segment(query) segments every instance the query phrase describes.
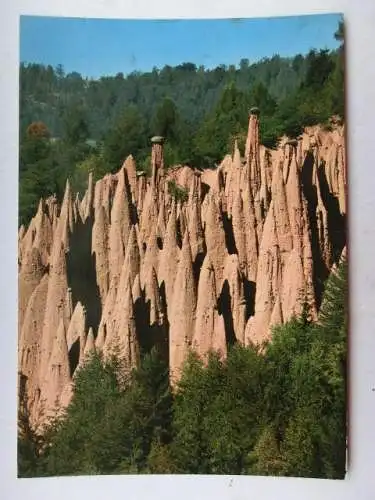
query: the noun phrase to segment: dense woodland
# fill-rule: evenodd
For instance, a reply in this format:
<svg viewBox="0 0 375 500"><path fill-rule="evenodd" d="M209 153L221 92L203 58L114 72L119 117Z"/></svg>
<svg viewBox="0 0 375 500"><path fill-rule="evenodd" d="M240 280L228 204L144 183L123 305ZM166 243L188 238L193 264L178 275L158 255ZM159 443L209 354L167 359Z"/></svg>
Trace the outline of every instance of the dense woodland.
<svg viewBox="0 0 375 500"><path fill-rule="evenodd" d="M29 425L25 401L19 405L18 470L20 477L89 474L154 473L178 473L278 475L330 478L342 478L345 472L346 416L347 264L343 262L328 281L318 323L311 322L307 312L274 329L273 341L261 347L233 345L224 361L213 351L206 366L192 352L185 364L183 375L176 389L172 391L169 382L168 360L155 350L145 353L140 367L128 374L115 357L106 363L96 354L77 374L73 399L64 414L52 421L43 437L35 435ZM189 63L126 76L104 77L97 81L86 80L76 73L65 75L62 67L55 68L36 65L20 65L20 222L27 223L33 215L40 197L55 193L61 198L68 175L76 190L84 190L89 170L97 178L107 172L118 170L127 154L134 154L138 169L149 171L150 137L155 134L166 136L166 164L184 163L203 168L213 167L232 149L234 138L243 147L250 106L259 106L261 113L261 142L272 149L283 134L296 138L304 126L320 123L328 127L331 115L344 116L344 57L343 28L341 24L334 36L342 42L338 51L317 50L288 60L277 56L250 65L244 58L239 65L208 70Z"/></svg>
<svg viewBox="0 0 375 500"><path fill-rule="evenodd" d="M261 142L268 147L275 147L281 135L297 136L305 126L321 123L329 127L329 119L333 114L344 118L344 61L343 24L334 35L342 43L337 51L312 50L307 54L288 59L276 55L251 65L247 59L242 59L238 66L219 66L211 71L188 62L173 68L169 66L146 73L119 74L114 77L103 77L98 80L83 79L78 73L65 74L61 66L54 68L34 64L20 65L20 181L19 204L20 222L26 224L34 214L40 197L55 193L61 199L67 176L71 179L74 189L82 193L86 186L88 170L92 170L96 179L108 171L118 171L127 155L132 154L137 162L137 168L148 172L150 168L150 136L161 135L166 137L165 155L167 165L182 163L202 168L213 167L232 151L235 137L243 149L247 130L249 106L258 106L261 112Z"/></svg>
<svg viewBox="0 0 375 500"><path fill-rule="evenodd" d="M154 350L146 354L140 367L127 375L116 358L106 363L97 354L78 372L73 398L65 414L53 421L42 439L37 437L28 426L27 414L21 404L19 419L19 475L23 477L43 476L137 473L244 474L259 475L279 475L338 479L344 477L346 450L346 383L347 287L347 265L344 260L328 282L318 324L310 321L308 315L304 314L275 329L273 341L263 346L263 353L258 347L233 345L225 361L212 352L206 366L192 353L186 362L182 378L175 391L171 391L168 376L168 362Z"/></svg>

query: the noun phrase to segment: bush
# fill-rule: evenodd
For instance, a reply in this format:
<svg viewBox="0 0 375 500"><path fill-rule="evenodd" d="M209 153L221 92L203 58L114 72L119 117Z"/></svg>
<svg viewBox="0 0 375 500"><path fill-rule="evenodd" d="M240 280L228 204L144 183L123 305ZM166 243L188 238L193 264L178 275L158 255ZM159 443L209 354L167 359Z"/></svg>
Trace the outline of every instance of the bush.
<svg viewBox="0 0 375 500"><path fill-rule="evenodd" d="M169 181L168 182L168 190L169 194L173 197L176 202L180 202L183 203L187 201L188 199L188 190L178 185L175 180L171 180Z"/></svg>

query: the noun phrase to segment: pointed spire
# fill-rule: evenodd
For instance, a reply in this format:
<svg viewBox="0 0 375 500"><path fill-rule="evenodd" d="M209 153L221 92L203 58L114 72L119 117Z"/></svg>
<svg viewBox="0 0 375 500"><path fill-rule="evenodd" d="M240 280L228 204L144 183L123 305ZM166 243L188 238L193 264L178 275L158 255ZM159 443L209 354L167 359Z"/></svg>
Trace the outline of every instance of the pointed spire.
<svg viewBox="0 0 375 500"><path fill-rule="evenodd" d="M151 185L153 189L157 191L159 186L159 182L163 175L164 167L164 155L163 148L164 138L160 136L156 136L151 139L152 145L151 160L152 168L152 172Z"/></svg>
<svg viewBox="0 0 375 500"><path fill-rule="evenodd" d="M41 362L41 336L43 328L44 315L45 311L48 287L48 275L45 274L30 296L24 316L23 326L19 328L19 339L18 343L19 363L18 368L28 377L29 388L36 388L39 383L39 374L38 370Z"/></svg>
<svg viewBox="0 0 375 500"><path fill-rule="evenodd" d="M200 180L198 177L194 177L191 187L189 198L189 203L187 209L188 229L193 261L195 261L198 254L203 254L205 249L204 240L204 236L201 218L200 188Z"/></svg>
<svg viewBox="0 0 375 500"><path fill-rule="evenodd" d="M261 183L259 195L260 195L260 201L263 213L266 213L269 207L271 182L270 177L268 173L269 167L269 156L265 147L260 145L260 165Z"/></svg>
<svg viewBox="0 0 375 500"><path fill-rule="evenodd" d="M53 229L55 229L57 224L57 201L56 196L55 194L49 197L48 197L45 203L47 215L51 223Z"/></svg>
<svg viewBox="0 0 375 500"><path fill-rule="evenodd" d="M140 280L140 276L141 275L137 274L134 280L133 286L132 289L132 294L134 302L134 303L139 299L140 299L142 295L141 290Z"/></svg>
<svg viewBox="0 0 375 500"><path fill-rule="evenodd" d="M60 247L54 244L54 250L50 267L48 289L43 329L41 345L42 353L42 359L40 369L42 373L45 369L45 363L48 363L52 349L53 339L56 333L58 327L61 320L63 320L68 287L67 282L66 257L63 243L60 242Z"/></svg>
<svg viewBox="0 0 375 500"><path fill-rule="evenodd" d="M183 241L180 261L178 265L174 291L174 296L169 315L170 327L170 364L172 383L178 379L181 367L187 353L189 346L191 346L194 327L196 304L196 294L192 264L192 258L189 240L187 231Z"/></svg>
<svg viewBox="0 0 375 500"><path fill-rule="evenodd" d="M145 301L150 303L150 325L162 323L162 310L160 300L160 295L158 285L157 277L155 269L152 267L149 271L146 277L145 288Z"/></svg>
<svg viewBox="0 0 375 500"><path fill-rule="evenodd" d="M83 221L85 221L90 217L92 216L94 208L94 188L93 175L92 171L89 172L88 183L88 187L85 196L86 200L83 213Z"/></svg>
<svg viewBox="0 0 375 500"><path fill-rule="evenodd" d="M19 241L19 242L22 241L23 238L25 234L25 226L22 224L19 229L18 235Z"/></svg>
<svg viewBox="0 0 375 500"><path fill-rule="evenodd" d="M338 195L339 200L340 214L346 214L346 209L347 187L347 182L346 165L345 152L343 147L340 147L338 153L338 189L339 197Z"/></svg>
<svg viewBox="0 0 375 500"><path fill-rule="evenodd" d="M43 390L43 394L46 401L46 417L50 412L54 413L59 406L59 401L65 387L71 381L70 374L68 349L66 341L64 324L61 318L56 335L53 341L53 347L45 378Z"/></svg>
<svg viewBox="0 0 375 500"><path fill-rule="evenodd" d="M19 252L20 262L20 263L22 267L22 262L28 250L29 252L31 248L32 248L35 237L36 230L35 229L35 221L36 220L32 219L24 235L20 244Z"/></svg>
<svg viewBox="0 0 375 500"><path fill-rule="evenodd" d="M67 331L66 336L67 345L69 350L71 349L72 345L79 341L80 350L80 354L79 358L82 359L83 355L85 343L86 319L86 313L85 309L79 300L76 305Z"/></svg>
<svg viewBox="0 0 375 500"><path fill-rule="evenodd" d="M165 211L164 200L162 200L159 204L159 210L157 223L157 227L156 229L158 238L163 239L165 235L166 228L165 215Z"/></svg>
<svg viewBox="0 0 375 500"><path fill-rule="evenodd" d="M61 211L62 213L64 209L67 209L71 200L72 195L71 190L69 178L68 177L66 181L64 194Z"/></svg>
<svg viewBox="0 0 375 500"><path fill-rule="evenodd" d="M247 262L246 239L246 232L244 231L245 225L243 210L243 200L242 195L240 189L237 189L234 200L232 208L232 222L233 232L235 243L236 248L238 255L240 267L243 273L247 274Z"/></svg>
<svg viewBox="0 0 375 500"><path fill-rule="evenodd" d="M24 317L29 300L33 292L41 280L44 273L44 268L39 250L36 248L30 248L26 250L18 277L19 293L19 301L18 305L19 321L19 328L22 328Z"/></svg>
<svg viewBox="0 0 375 500"><path fill-rule="evenodd" d="M133 285L135 277L140 273L140 262L141 258L140 256L139 247L136 230L135 226L131 226L130 234L129 235L123 267L127 267L129 274L129 279Z"/></svg>
<svg viewBox="0 0 375 500"><path fill-rule="evenodd" d="M67 179L63 201L62 203L59 217L57 219L56 228L54 232L53 239L53 247L51 251L52 254L58 252L61 242L67 251L69 247L69 239L70 235L73 230L74 220L73 208L73 204L71 190L70 186L69 179Z"/></svg>
<svg viewBox="0 0 375 500"><path fill-rule="evenodd" d="M226 343L225 330L223 316L218 314L216 296L217 294L214 268L207 254L203 262L199 280L197 299L196 320L194 334L192 344L195 350L202 356L203 356L212 349L220 352L226 356Z"/></svg>
<svg viewBox="0 0 375 500"><path fill-rule="evenodd" d="M130 210L125 181L125 173L123 167L118 173L118 183L116 189L111 212L111 216L109 232L109 267L110 279L114 276L119 276L125 255L125 251L131 227Z"/></svg>
<svg viewBox="0 0 375 500"><path fill-rule="evenodd" d="M89 331L86 339L86 343L84 349L84 357L86 358L90 356L92 354L91 353L95 352L95 340L93 331L91 327L90 326Z"/></svg>
<svg viewBox="0 0 375 500"><path fill-rule="evenodd" d="M241 168L242 164L241 163L241 156L239 148L237 139L235 139L234 147L233 160L232 162L235 169L240 168Z"/></svg>
<svg viewBox="0 0 375 500"><path fill-rule="evenodd" d="M238 342L243 343L244 341L244 335L246 323L246 304L243 281L241 274L239 263L238 255L235 254L227 256L223 281L227 281L229 286L229 291L231 303L231 313L233 320L233 327L234 333Z"/></svg>
<svg viewBox="0 0 375 500"><path fill-rule="evenodd" d="M100 322L97 335L95 344L98 351L102 351L107 341L107 339L111 337L113 329L113 323L114 311L116 304L118 278L113 278L110 285L105 301Z"/></svg>
<svg viewBox="0 0 375 500"><path fill-rule="evenodd" d="M168 305L172 302L174 283L176 275L176 271L179 259L179 253L180 253L177 242L177 237L176 204L173 199L171 210L168 221L166 232L160 257L160 261L158 277L160 286L164 281L165 285L166 299Z"/></svg>
<svg viewBox="0 0 375 500"><path fill-rule="evenodd" d="M133 156L129 155L126 159L123 166L126 172L128 182L131 194L132 202L137 205L138 197L137 174L136 169L136 164Z"/></svg>
<svg viewBox="0 0 375 500"><path fill-rule="evenodd" d="M245 157L250 173L250 184L252 192L255 193L260 189L261 181L259 147L259 110L256 108L250 108L249 118L248 133L246 142Z"/></svg>
<svg viewBox="0 0 375 500"><path fill-rule="evenodd" d="M246 183L242 194L243 227L247 229L244 231L246 244L246 262L247 268L245 274L246 278L250 281L256 283L259 248L258 250L259 244L258 238L257 223L255 213L254 204L250 188Z"/></svg>
<svg viewBox="0 0 375 500"><path fill-rule="evenodd" d="M274 298L281 286L282 280L281 272L282 268L280 249L278 242L274 209L274 200L272 199L264 224L262 238L260 244L256 283L255 310L254 316L250 318L246 326L245 337L247 341L259 343L266 339L268 334L268 328L274 304Z"/></svg>
<svg viewBox="0 0 375 500"><path fill-rule="evenodd" d="M154 190L153 190L151 186L148 186L147 192L146 192L143 205L140 222L140 240L142 244L147 242L153 229L155 230L157 224L159 212L158 205L158 200Z"/></svg>
<svg viewBox="0 0 375 500"><path fill-rule="evenodd" d="M68 348L63 320L61 318L57 331L56 336L53 342L53 345L50 362L50 367L54 368L57 367L62 368L59 370L59 374L64 374L68 380L69 378L69 369Z"/></svg>
<svg viewBox="0 0 375 500"><path fill-rule="evenodd" d="M217 285L217 288L221 286L224 263L227 253L224 228L223 225L222 215L219 209L215 196L208 194L208 201L205 216L205 236L208 256L209 255L214 267Z"/></svg>
<svg viewBox="0 0 375 500"><path fill-rule="evenodd" d="M33 242L33 247L37 249L40 252L41 260L44 266L48 266L49 258L53 241L53 229L50 221L48 217L45 212L46 208L44 201L41 199L39 203L38 210L34 220L35 236Z"/></svg>
<svg viewBox="0 0 375 500"><path fill-rule="evenodd" d="M73 224L73 209L72 194L69 179L69 177L66 182L66 184L60 215L60 219L66 219L67 223L67 225L71 231Z"/></svg>
<svg viewBox="0 0 375 500"><path fill-rule="evenodd" d="M64 325L66 329L69 327L69 324L73 315L74 310L73 306L72 289L69 287L67 290L65 302L64 312L63 316L64 320Z"/></svg>
<svg viewBox="0 0 375 500"><path fill-rule="evenodd" d="M84 215L87 199L87 193L85 193L85 195L81 202L80 197L80 196L78 192L77 193L72 207L73 211L73 219L74 223L80 222L84 220Z"/></svg>
<svg viewBox="0 0 375 500"><path fill-rule="evenodd" d="M288 210L288 205L285 187L281 169L281 165L278 162L274 167L272 182L272 197L274 212L274 216L276 224L278 242L281 252L289 252L292 248L292 240L291 229Z"/></svg>
<svg viewBox="0 0 375 500"><path fill-rule="evenodd" d="M283 320L286 321L290 320L293 315L299 316L302 311L303 302L306 291L303 266L302 257L294 248L290 253L285 269L284 274L283 284L281 292L281 307Z"/></svg>
<svg viewBox="0 0 375 500"><path fill-rule="evenodd" d="M138 363L139 357L139 348L136 331L136 327L133 301L130 280L125 283L121 282L118 291L113 316L113 327L108 334L103 347L104 356L107 357L116 354L119 360L124 361L128 369L134 367Z"/></svg>
<svg viewBox="0 0 375 500"><path fill-rule="evenodd" d="M237 140L236 138L234 149L233 159L231 164L226 173L225 184L225 192L226 210L229 217L231 217L232 213L233 206L234 200L238 192L243 188L244 184L242 181L243 171L244 170L242 165L240 152L238 146Z"/></svg>
<svg viewBox="0 0 375 500"><path fill-rule="evenodd" d="M283 317L281 305L279 296L278 295L271 315L269 326L270 334L271 332L273 327L279 325L283 323Z"/></svg>
<svg viewBox="0 0 375 500"><path fill-rule="evenodd" d="M159 269L159 257L160 252L157 243L156 231L156 227L154 225L151 230L150 236L147 242L147 246L141 266L140 273L141 286L144 290L148 275L153 268L157 270Z"/></svg>
<svg viewBox="0 0 375 500"><path fill-rule="evenodd" d="M143 209L144 202L147 189L147 181L145 175L141 174L143 175L137 176L138 182L138 206L137 204L138 212L138 216L140 219Z"/></svg>
<svg viewBox="0 0 375 500"><path fill-rule="evenodd" d="M109 221L104 207L100 205L97 210L92 230L92 254L95 260L96 278L99 289L102 304L103 306L108 292L110 275L109 266L109 244L108 240L109 236Z"/></svg>

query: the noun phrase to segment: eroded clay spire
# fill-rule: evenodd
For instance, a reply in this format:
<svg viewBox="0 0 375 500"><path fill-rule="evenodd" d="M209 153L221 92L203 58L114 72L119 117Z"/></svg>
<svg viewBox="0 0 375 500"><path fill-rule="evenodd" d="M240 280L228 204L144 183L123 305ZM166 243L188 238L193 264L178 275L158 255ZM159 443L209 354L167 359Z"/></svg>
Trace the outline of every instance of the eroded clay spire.
<svg viewBox="0 0 375 500"><path fill-rule="evenodd" d="M214 269L209 257L205 256L200 275L199 281L197 298L196 319L193 341L193 348L203 357L211 350L219 351L222 355L226 355L226 341L223 315L219 315L218 311L216 295L217 295Z"/></svg>
<svg viewBox="0 0 375 500"><path fill-rule="evenodd" d="M171 311L169 315L170 327L170 365L172 382L179 378L182 364L191 345L194 329L196 302L196 294L192 264L192 258L188 236L186 231L181 252L181 256L177 271L175 286L175 291L171 306Z"/></svg>
<svg viewBox="0 0 375 500"><path fill-rule="evenodd" d="M125 181L125 173L123 168L118 173L118 181L112 207L109 234L109 255L108 253L110 281L115 276L119 276L125 255L125 252L131 226L130 209L128 196Z"/></svg>

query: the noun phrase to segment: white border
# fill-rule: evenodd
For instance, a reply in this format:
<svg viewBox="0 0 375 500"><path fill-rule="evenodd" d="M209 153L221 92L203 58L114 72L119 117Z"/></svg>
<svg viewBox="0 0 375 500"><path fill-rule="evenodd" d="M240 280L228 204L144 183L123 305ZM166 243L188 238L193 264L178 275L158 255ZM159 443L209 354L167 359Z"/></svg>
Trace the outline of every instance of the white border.
<svg viewBox="0 0 375 500"><path fill-rule="evenodd" d="M0 257L1 267L0 290L1 360L0 367L1 497L5 499L13 498L42 499L77 499L128 498L132 499L159 498L166 500L179 498L188 500L216 498L244 499L353 500L373 500L375 496L375 421L375 326L374 313L375 261L374 257L375 239L373 216L375 205L375 146L373 120L375 97L375 41L374 37L375 15L375 0L317 0L313 2L265 0L260 1L232 0L226 2L218 0L186 0L180 5L174 0L143 1L137 0L65 0L59 3L48 0L11 0L1 5L0 28L0 96L1 100L0 197ZM19 14L60 15L75 17L159 18L265 17L319 12L344 13L346 22L348 79L349 171L350 222L351 362L350 398L351 456L350 471L345 481L254 477L156 476L132 476L16 480L16 386L17 278L18 104Z"/></svg>

